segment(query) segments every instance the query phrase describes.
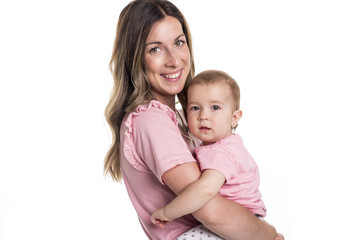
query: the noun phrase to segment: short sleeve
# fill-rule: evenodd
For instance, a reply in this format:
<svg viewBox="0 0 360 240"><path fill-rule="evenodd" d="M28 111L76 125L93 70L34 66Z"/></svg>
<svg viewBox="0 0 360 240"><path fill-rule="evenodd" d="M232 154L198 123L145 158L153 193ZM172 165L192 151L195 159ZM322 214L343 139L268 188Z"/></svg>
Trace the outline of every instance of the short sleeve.
<svg viewBox="0 0 360 240"><path fill-rule="evenodd" d="M200 165L201 171L208 169L215 170L223 174L227 182L236 175L236 162L235 157L224 148L221 147L216 144L212 146L207 146L199 147L195 149L197 159Z"/></svg>
<svg viewBox="0 0 360 240"><path fill-rule="evenodd" d="M177 125L178 124L175 113L167 106L153 100L149 105L144 105L139 108L128 118L126 122L128 129L125 140L124 147L124 154L133 166L139 170L144 171L151 171L163 185L162 177L163 173L178 165L188 162L195 162L195 161Z"/></svg>

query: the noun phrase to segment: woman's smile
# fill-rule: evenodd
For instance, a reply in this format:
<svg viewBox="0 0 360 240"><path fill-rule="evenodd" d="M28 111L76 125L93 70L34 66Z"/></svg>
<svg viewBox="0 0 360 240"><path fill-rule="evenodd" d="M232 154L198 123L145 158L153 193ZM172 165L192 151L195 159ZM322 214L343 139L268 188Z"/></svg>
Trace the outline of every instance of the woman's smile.
<svg viewBox="0 0 360 240"><path fill-rule="evenodd" d="M153 96L159 101L170 106L175 104L175 95L179 93L183 90L187 77L190 71L190 52L186 41L186 37L183 31L181 24L177 18L167 16L155 24L149 34L146 41L144 60L145 73Z"/></svg>
<svg viewBox="0 0 360 240"><path fill-rule="evenodd" d="M182 69L174 73L160 74L160 75L168 81L173 82L180 80L182 75Z"/></svg>

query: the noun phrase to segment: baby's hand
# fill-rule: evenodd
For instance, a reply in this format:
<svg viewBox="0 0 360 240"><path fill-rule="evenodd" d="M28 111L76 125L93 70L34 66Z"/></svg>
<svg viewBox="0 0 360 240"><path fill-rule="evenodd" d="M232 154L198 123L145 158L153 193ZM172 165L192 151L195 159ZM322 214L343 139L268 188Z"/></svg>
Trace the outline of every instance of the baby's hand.
<svg viewBox="0 0 360 240"><path fill-rule="evenodd" d="M284 236L280 233L278 233L277 238L274 240L284 240Z"/></svg>
<svg viewBox="0 0 360 240"><path fill-rule="evenodd" d="M169 219L164 215L163 208L159 208L152 214L151 218L151 222L156 225L162 228L164 228L166 223L170 221L170 219Z"/></svg>

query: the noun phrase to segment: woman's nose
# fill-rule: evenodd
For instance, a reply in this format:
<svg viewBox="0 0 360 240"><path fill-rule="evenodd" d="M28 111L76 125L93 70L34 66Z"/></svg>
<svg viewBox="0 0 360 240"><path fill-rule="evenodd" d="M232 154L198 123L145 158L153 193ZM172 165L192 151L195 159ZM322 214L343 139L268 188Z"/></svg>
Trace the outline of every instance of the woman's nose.
<svg viewBox="0 0 360 240"><path fill-rule="evenodd" d="M169 50L167 54L166 66L171 67L177 67L179 64L179 58L175 51L173 50Z"/></svg>

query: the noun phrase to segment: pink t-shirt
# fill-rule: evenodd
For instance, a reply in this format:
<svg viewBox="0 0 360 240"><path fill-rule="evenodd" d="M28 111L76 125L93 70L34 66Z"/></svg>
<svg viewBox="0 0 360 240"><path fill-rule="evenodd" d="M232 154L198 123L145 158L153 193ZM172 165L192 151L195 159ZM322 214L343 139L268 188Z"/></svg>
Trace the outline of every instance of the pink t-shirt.
<svg viewBox="0 0 360 240"><path fill-rule="evenodd" d="M256 163L246 149L243 143L242 138L238 135L232 135L211 145L202 146L195 148L195 152L202 171L206 169L213 169L223 174L226 180L219 192L223 197L234 201L249 209L253 214L257 214L263 217L266 215L266 208L261 198L261 194L258 188L259 188L260 179L259 170Z"/></svg>
<svg viewBox="0 0 360 240"><path fill-rule="evenodd" d="M196 162L178 127L178 121L175 113L168 106L164 105L157 101L152 101L147 105L141 105L133 112L126 117L121 128L121 167L124 181L130 198L135 208L142 226L145 232L150 239L158 240L173 239L195 226L199 224L191 215L184 216L168 223L164 230L150 222L151 215L157 208L162 207L168 203L177 196L162 182L162 175L168 170L178 165L188 162Z"/></svg>

